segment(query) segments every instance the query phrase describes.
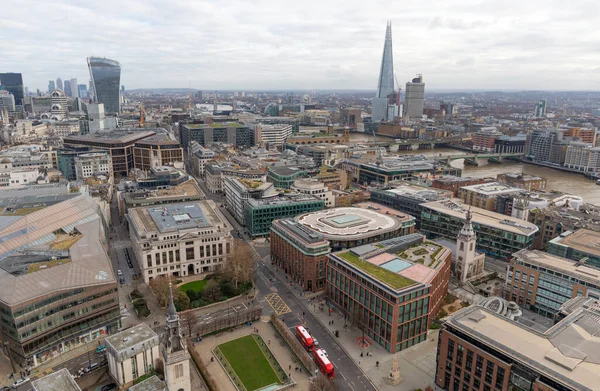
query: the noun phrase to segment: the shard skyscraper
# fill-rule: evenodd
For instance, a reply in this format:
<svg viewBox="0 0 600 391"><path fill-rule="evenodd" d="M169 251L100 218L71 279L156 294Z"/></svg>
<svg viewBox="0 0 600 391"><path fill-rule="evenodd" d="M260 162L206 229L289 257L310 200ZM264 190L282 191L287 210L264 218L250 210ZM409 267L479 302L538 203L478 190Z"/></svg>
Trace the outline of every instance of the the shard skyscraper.
<svg viewBox="0 0 600 391"><path fill-rule="evenodd" d="M373 122L379 122L392 121L399 112L396 102L396 93L394 89L393 53L392 48L392 33L391 22L388 21L382 58L376 96L372 102L372 118Z"/></svg>

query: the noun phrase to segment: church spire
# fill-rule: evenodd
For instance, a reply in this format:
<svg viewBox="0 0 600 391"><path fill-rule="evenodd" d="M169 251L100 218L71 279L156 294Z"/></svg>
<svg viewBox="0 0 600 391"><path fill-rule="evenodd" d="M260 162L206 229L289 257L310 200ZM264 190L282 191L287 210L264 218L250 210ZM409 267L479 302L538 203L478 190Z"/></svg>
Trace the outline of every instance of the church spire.
<svg viewBox="0 0 600 391"><path fill-rule="evenodd" d="M470 207L466 214L466 218L465 223L462 228L459 234L459 236L468 237L476 236L472 225L472 213Z"/></svg>
<svg viewBox="0 0 600 391"><path fill-rule="evenodd" d="M177 315L176 306L175 308L174 301L172 287L172 285L170 281L169 284L169 299L168 312L168 316L170 320L174 319Z"/></svg>

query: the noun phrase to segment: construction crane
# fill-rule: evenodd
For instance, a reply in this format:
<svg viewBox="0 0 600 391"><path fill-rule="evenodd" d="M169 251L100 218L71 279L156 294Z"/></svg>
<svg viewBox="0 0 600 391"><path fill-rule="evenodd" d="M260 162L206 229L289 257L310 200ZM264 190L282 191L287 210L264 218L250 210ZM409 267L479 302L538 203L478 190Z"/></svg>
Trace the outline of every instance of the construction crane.
<svg viewBox="0 0 600 391"><path fill-rule="evenodd" d="M398 112L398 117L402 117L401 116L402 113L400 112L401 108L401 91L402 89L398 81L396 73L394 73L394 77L397 87L398 90L397 95L397 101L396 103L399 111Z"/></svg>
<svg viewBox="0 0 600 391"><path fill-rule="evenodd" d="M378 148L377 143L376 135L375 131L375 127L373 127L373 131L374 145L376 152L376 163L378 167L383 166L383 152Z"/></svg>

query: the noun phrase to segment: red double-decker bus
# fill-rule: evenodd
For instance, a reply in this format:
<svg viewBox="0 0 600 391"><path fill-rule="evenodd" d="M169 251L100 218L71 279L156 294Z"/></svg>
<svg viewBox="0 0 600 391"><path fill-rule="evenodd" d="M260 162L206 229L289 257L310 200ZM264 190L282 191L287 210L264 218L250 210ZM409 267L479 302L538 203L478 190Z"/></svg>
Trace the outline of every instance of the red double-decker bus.
<svg viewBox="0 0 600 391"><path fill-rule="evenodd" d="M314 348L314 340L305 328L301 325L297 326L296 327L296 336L307 351L312 351Z"/></svg>
<svg viewBox="0 0 600 391"><path fill-rule="evenodd" d="M334 377L334 367L332 363L323 349L316 349L313 353L315 361L322 373L328 377L328 378L333 379Z"/></svg>

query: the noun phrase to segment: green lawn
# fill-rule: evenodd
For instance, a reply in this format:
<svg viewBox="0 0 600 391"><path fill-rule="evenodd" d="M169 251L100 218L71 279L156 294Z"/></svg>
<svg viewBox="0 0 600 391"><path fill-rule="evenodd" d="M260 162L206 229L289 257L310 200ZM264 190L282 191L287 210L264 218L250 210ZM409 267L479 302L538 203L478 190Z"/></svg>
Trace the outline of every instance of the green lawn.
<svg viewBox="0 0 600 391"><path fill-rule="evenodd" d="M197 292L201 292L204 289L208 282L208 280L196 280L198 281L193 281L182 285L177 288L181 291L185 293L187 291L192 290Z"/></svg>
<svg viewBox="0 0 600 391"><path fill-rule="evenodd" d="M279 379L254 339L252 334L220 345L219 349L234 370L240 380L248 391L253 391L271 384L279 383Z"/></svg>
<svg viewBox="0 0 600 391"><path fill-rule="evenodd" d="M415 281L378 266L367 261L362 260L357 256L349 251L335 254L338 256L379 280L385 283L395 289L399 289L407 287L416 283Z"/></svg>

